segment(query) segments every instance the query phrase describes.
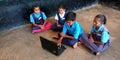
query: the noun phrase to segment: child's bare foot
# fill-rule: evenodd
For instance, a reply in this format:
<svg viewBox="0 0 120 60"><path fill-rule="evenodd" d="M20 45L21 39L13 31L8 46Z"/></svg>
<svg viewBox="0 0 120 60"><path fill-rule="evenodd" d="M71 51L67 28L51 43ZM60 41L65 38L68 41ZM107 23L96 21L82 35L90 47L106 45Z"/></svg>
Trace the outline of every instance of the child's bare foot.
<svg viewBox="0 0 120 60"><path fill-rule="evenodd" d="M81 42L77 42L77 44L79 47L82 43Z"/></svg>
<svg viewBox="0 0 120 60"><path fill-rule="evenodd" d="M77 48L77 44L76 42L73 46L74 49Z"/></svg>
<svg viewBox="0 0 120 60"><path fill-rule="evenodd" d="M100 55L100 52L96 52L95 56L96 54L96 56Z"/></svg>

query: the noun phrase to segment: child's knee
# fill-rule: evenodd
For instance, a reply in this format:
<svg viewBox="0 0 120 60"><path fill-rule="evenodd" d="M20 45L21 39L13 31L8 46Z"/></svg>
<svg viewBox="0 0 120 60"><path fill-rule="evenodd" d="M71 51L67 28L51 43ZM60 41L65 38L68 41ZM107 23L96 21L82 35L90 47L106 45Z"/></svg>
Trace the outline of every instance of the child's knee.
<svg viewBox="0 0 120 60"><path fill-rule="evenodd" d="M72 46L78 42L78 40L71 40L70 39L69 44Z"/></svg>
<svg viewBox="0 0 120 60"><path fill-rule="evenodd" d="M47 27L51 27L52 25L52 23L48 22L46 24Z"/></svg>
<svg viewBox="0 0 120 60"><path fill-rule="evenodd" d="M88 34L82 34L80 38L79 37L80 42L82 40L88 40L89 39Z"/></svg>
<svg viewBox="0 0 120 60"><path fill-rule="evenodd" d="M45 26L45 29L50 29L52 25L50 22L47 22Z"/></svg>
<svg viewBox="0 0 120 60"><path fill-rule="evenodd" d="M52 30L58 29L57 28L57 27L54 23L52 26Z"/></svg>

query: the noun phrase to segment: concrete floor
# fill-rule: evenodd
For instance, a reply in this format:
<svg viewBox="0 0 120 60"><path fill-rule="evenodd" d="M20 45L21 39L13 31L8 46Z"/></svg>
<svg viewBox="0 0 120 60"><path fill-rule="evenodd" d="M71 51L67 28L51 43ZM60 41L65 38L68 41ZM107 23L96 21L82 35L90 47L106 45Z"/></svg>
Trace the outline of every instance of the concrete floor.
<svg viewBox="0 0 120 60"><path fill-rule="evenodd" d="M91 8L83 10L79 10L75 11L77 14L77 19L81 24L82 25L85 32L85 33L89 33L89 31L92 25L92 22L96 14L102 13L106 15L107 19L107 26L111 34L111 45L109 49L102 53L98 56L93 55L87 48L82 45L77 47L78 48L74 49L68 46L66 50L64 51L62 55L58 57L50 53L43 49L42 49L40 41L39 36L43 36L49 39L51 39L52 36L57 34L57 32L52 32L54 31L49 30L45 32L33 34L31 32L31 25L29 24L19 28L2 32L0 32L0 60L119 60L120 58L120 40L120 27L119 29L120 23L120 11L118 11L114 9L106 7L100 6L102 5L98 5ZM53 17L47 19L53 22Z"/></svg>

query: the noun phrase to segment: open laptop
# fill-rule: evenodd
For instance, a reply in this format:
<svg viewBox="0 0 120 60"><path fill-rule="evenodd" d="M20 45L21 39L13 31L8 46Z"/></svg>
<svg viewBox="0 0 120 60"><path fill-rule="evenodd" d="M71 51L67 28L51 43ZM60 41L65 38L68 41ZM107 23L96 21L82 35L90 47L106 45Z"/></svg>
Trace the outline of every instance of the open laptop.
<svg viewBox="0 0 120 60"><path fill-rule="evenodd" d="M65 46L61 45L61 47L56 45L58 44L54 42L47 39L43 37L40 37L41 45L42 43L42 48L56 55L57 56L61 55L61 53L67 48Z"/></svg>

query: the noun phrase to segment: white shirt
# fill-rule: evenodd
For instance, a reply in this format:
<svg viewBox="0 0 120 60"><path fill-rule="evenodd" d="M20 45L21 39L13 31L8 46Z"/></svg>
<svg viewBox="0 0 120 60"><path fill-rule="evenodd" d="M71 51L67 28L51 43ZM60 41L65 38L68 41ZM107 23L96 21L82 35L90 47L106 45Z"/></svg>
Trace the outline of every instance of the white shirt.
<svg viewBox="0 0 120 60"><path fill-rule="evenodd" d="M60 18L65 19L64 17L65 13L65 11L63 14L59 14ZM55 18L55 20L58 20L58 15L56 13Z"/></svg>

